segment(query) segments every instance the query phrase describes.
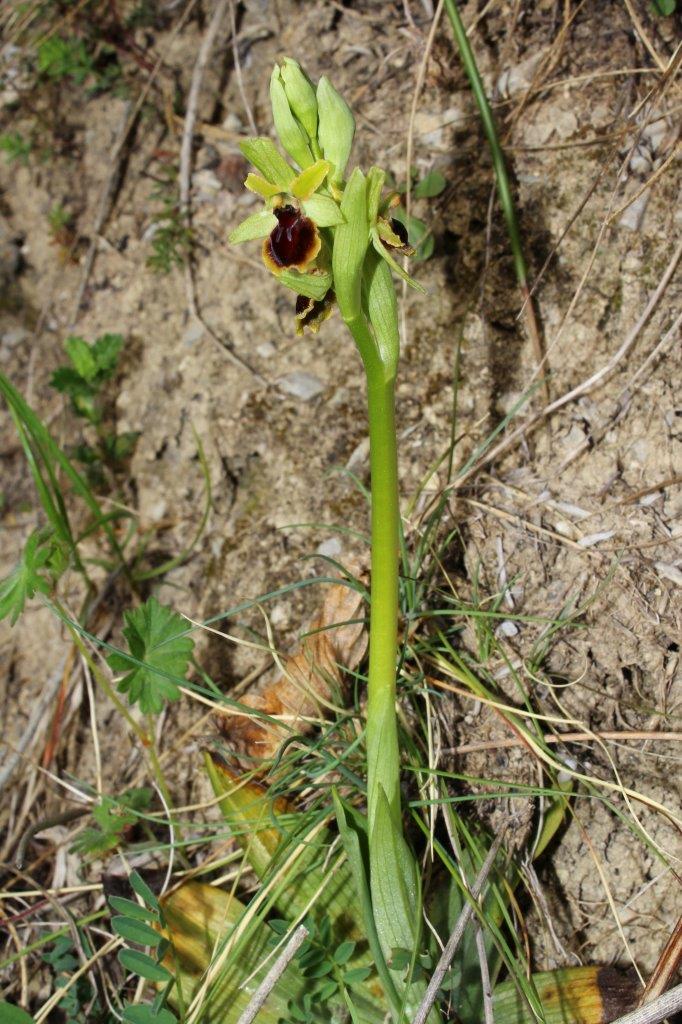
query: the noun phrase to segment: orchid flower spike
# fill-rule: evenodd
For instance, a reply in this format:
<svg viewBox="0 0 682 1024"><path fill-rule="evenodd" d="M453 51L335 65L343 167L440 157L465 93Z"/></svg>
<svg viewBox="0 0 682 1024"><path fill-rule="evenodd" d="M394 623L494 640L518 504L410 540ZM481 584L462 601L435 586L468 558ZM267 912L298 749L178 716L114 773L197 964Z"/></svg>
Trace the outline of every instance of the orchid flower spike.
<svg viewBox="0 0 682 1024"><path fill-rule="evenodd" d="M228 237L231 244L262 239L262 258L268 270L299 296L296 305L297 333L307 328L315 332L329 315L338 296L362 290L363 267L370 250L382 258L393 271L414 287L422 290L396 261L395 254L412 254L403 225L389 216L396 196L381 197L386 174L378 168L371 168L360 191L351 189L355 197L351 206L345 176L356 125L349 106L325 76L315 88L298 63L287 57L272 70L270 93L275 128L287 160L268 137L245 139L239 147L255 169L245 180L245 187L262 198L264 207L244 220ZM338 230L350 222L354 225L355 257L351 265L334 258ZM338 300L343 318L348 319L342 301ZM371 327L372 318L367 308L364 313ZM363 209L355 209L359 201Z"/></svg>

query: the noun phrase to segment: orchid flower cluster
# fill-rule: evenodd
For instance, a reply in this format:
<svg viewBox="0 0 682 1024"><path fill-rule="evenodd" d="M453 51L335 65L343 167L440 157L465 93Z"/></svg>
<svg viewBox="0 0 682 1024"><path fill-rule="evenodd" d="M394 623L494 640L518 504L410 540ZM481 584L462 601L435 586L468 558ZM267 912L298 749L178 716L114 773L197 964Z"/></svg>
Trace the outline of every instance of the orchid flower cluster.
<svg viewBox="0 0 682 1024"><path fill-rule="evenodd" d="M366 177L356 168L348 184L344 179L355 132L355 121L349 106L324 75L315 88L296 61L288 57L271 72L270 95L275 127L281 144L292 163L285 159L269 137L245 139L239 148L259 173L248 173L244 186L264 199L264 207L244 220L228 237L232 244L263 238L262 255L266 268L296 294L297 334L307 328L316 333L321 323L330 315L337 300L344 320L357 313L357 302L344 308L344 299L350 292L357 297L362 289L361 279L365 255L370 248L399 275L418 288L395 259L396 254L411 254L404 225L390 216L390 210L400 202L397 193L382 197L385 173L373 166ZM333 258L339 235L348 242L348 231L338 231L356 221L365 238L355 238L356 248L364 246L362 259L355 258L351 268Z"/></svg>

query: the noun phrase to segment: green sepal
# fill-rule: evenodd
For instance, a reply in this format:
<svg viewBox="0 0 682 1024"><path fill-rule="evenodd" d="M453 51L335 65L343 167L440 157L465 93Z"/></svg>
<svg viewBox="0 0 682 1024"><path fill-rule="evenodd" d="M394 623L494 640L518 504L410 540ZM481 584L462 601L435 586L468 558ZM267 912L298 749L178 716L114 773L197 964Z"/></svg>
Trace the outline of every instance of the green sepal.
<svg viewBox="0 0 682 1024"><path fill-rule="evenodd" d="M378 254L384 259L395 273L411 287L423 294L426 294L426 289L409 275L397 262L390 254L382 243L377 229L374 226L371 231L373 245Z"/></svg>
<svg viewBox="0 0 682 1024"><path fill-rule="evenodd" d="M332 275L329 271L301 273L293 269L283 269L276 279L296 293L318 301L323 299L332 286Z"/></svg>
<svg viewBox="0 0 682 1024"><path fill-rule="evenodd" d="M265 208L243 220L228 236L229 244L235 244L267 237L277 225L277 220L273 213Z"/></svg>
<svg viewBox="0 0 682 1024"><path fill-rule="evenodd" d="M306 168L313 164L314 160L307 138L291 111L285 90L281 80L279 66L274 67L270 82L270 97L275 127L282 146L292 159L302 168Z"/></svg>
<svg viewBox="0 0 682 1024"><path fill-rule="evenodd" d="M240 142L240 149L243 154L267 180L281 187L285 191L294 179L295 173L270 139L266 137L258 137L244 140Z"/></svg>
<svg viewBox="0 0 682 1024"><path fill-rule="evenodd" d="M348 162L355 132L355 121L350 107L325 76L318 81L317 92L318 114L318 137L324 157L332 163L333 169L330 177L333 182L337 183L341 182Z"/></svg>
<svg viewBox="0 0 682 1024"><path fill-rule="evenodd" d="M301 202L302 209L308 217L310 217L319 228L330 227L344 223L345 218L339 206L331 197L316 194Z"/></svg>
<svg viewBox="0 0 682 1024"><path fill-rule="evenodd" d="M338 225L334 233L332 264L335 290L341 314L346 321L354 320L362 315L361 294L362 268L368 247L369 237L369 224L367 216L367 185L365 176L360 169L356 168L348 181L341 204L341 212L345 218L345 223Z"/></svg>

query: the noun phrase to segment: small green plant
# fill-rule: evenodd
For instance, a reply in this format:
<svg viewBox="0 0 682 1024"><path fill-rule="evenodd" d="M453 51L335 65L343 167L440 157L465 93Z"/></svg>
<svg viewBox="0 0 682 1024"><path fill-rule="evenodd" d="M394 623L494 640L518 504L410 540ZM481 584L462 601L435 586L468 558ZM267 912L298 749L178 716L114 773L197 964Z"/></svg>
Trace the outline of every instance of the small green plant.
<svg viewBox="0 0 682 1024"><path fill-rule="evenodd" d="M170 945L162 934L167 925L161 904L139 873L133 871L129 878L133 893L139 897L139 902L118 896L109 896L109 905L115 913L111 923L114 931L128 943L132 943L142 948L137 949L127 946L118 952L119 961L126 971L159 986L160 990L152 1004L125 1004L122 1019L130 1024L176 1024L177 1016L165 1005L169 994L175 983L174 975L161 963Z"/></svg>
<svg viewBox="0 0 682 1024"><path fill-rule="evenodd" d="M18 132L9 132L0 134L0 151L4 153L9 162L19 162L27 166L33 148L32 142L26 139Z"/></svg>
<svg viewBox="0 0 682 1024"><path fill-rule="evenodd" d="M192 233L185 216L180 209L177 187L177 169L173 167L164 167L157 187L152 194L152 199L162 205L153 217L151 245L153 250L147 261L147 265L156 273L167 274L176 266L181 267L192 248Z"/></svg>
<svg viewBox="0 0 682 1024"><path fill-rule="evenodd" d="M95 430L97 440L95 446L84 442L75 447L74 455L85 467L89 479L95 485L101 486L105 481L103 466L115 471L131 456L139 434L135 432L125 432L120 435L104 426L105 403L102 396L102 386L115 375L124 340L121 334L103 334L91 345L79 336L70 336L63 342L70 364L59 367L52 376L51 384L57 391L70 398L73 411L88 422Z"/></svg>
<svg viewBox="0 0 682 1024"><path fill-rule="evenodd" d="M117 86L121 79L122 72L115 49L96 38L89 44L83 39L52 34L38 45L36 56L36 66L39 73L51 81L58 83L68 79L78 87L86 86L87 93L92 94L109 91Z"/></svg>
<svg viewBox="0 0 682 1024"><path fill-rule="evenodd" d="M50 525L35 530L27 539L16 568L0 584L0 619L8 617L13 625L24 610L26 602L37 594L49 594L53 588L55 580L60 576L65 564L64 549Z"/></svg>
<svg viewBox="0 0 682 1024"><path fill-rule="evenodd" d="M52 80L58 81L69 77L76 85L82 85L93 70L93 63L82 40L74 38L65 38L58 35L51 35L38 45L36 66L39 73Z"/></svg>
<svg viewBox="0 0 682 1024"><path fill-rule="evenodd" d="M651 9L654 14L664 17L673 15L677 9L677 0L652 0L651 5Z"/></svg>
<svg viewBox="0 0 682 1024"><path fill-rule="evenodd" d="M140 812L148 811L154 792L148 787L130 789L117 798L103 795L92 809L92 816L97 827L93 828L89 827L80 832L72 846L73 851L89 856L101 856L117 848L125 840L127 832L139 822Z"/></svg>

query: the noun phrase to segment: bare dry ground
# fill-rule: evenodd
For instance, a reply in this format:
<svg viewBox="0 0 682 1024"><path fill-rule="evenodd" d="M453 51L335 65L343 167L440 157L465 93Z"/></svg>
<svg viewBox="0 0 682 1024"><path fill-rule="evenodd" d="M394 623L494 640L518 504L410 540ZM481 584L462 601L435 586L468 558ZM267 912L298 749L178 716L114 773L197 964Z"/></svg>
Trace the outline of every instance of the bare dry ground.
<svg viewBox="0 0 682 1024"><path fill-rule="evenodd" d="M230 249L226 234L252 208L236 144L253 120L260 134L271 131L267 86L272 61L287 52L304 62L312 78L327 73L359 114L355 159L364 166L377 162L403 181L408 143L420 174L437 167L448 179L445 192L414 207L434 231L435 254L415 272L429 293L402 298L404 333L398 400L402 489L408 535L416 535L429 499L448 483L441 457L450 444L455 358L459 349L455 453L447 528L460 530L447 570L461 594L495 595L508 584L501 638L508 659L520 665L536 648L542 627L532 620L583 607L581 625L548 644L547 667L554 684L539 681L532 699L578 732L611 731L617 741L585 741L573 748L580 770L622 783L679 814L680 745L655 735L680 730L682 436L680 319L679 84L676 78L680 16L657 20L644 1L463 4L463 16L505 139L546 352L548 399L538 387L486 451L470 458L529 389L535 368L480 122L445 20L428 48L427 3L250 1L236 9L238 76L229 13L220 27L198 102L191 192L196 300L202 322L191 314L182 268L163 276L148 269L159 177L177 162L190 79L210 11L173 9L164 26L135 34L149 67L163 59L140 111L134 100L152 72L138 67L129 99L62 89L57 110L51 87L0 113L4 123L27 131L38 119L52 158L0 165L0 255L4 289L0 317L0 367L65 445L79 441L83 429L48 383L72 329L89 340L108 330L126 335L123 361L111 393L117 428L141 433L122 487L147 539L150 566L186 548L202 515L205 483L198 451L199 437L213 481L210 520L189 559L164 577L158 596L195 620L325 569L315 553L343 559L362 554L362 541L337 527L366 531L367 505L344 467L367 483L368 459L361 366L336 317L316 336L294 337L292 300L259 265L257 246ZM538 967L574 962L634 964L647 977L682 909L677 878L657 857L658 849L679 866L679 833L660 812L619 800L649 838L637 836L598 801L582 801L542 869L528 921ZM111 708L100 696L93 712L63 628L35 602L14 628L1 624L2 740L10 757L50 680L66 675L65 707L50 770L119 792L138 778L143 764ZM513 738L491 710L454 695L450 764L471 776L538 781L538 767L525 750L502 745ZM10 861L24 830L61 807L56 778L39 773L55 706L51 701L38 719L2 797L2 860ZM3 572L41 516L12 422L3 411L1 425ZM200 707L185 701L164 718L161 743L175 800L188 805L207 793L196 771ZM47 887L100 881L102 865L85 865L68 852L74 825L62 825L35 840L27 868ZM227 691L261 663L249 648L206 637L200 653L217 683ZM299 591L267 606L278 644L289 647L313 610L314 597ZM72 256L50 236L48 214L57 202L75 214ZM100 636L120 637L121 597L114 586L97 621ZM473 626L466 625L461 643L478 650ZM76 607L80 586L74 578L64 604ZM10 970L1 980L7 992L22 981ZM426 475L429 483L414 510L409 503ZM111 205L98 228L99 210L111 187ZM505 693L504 663L493 666Z"/></svg>

